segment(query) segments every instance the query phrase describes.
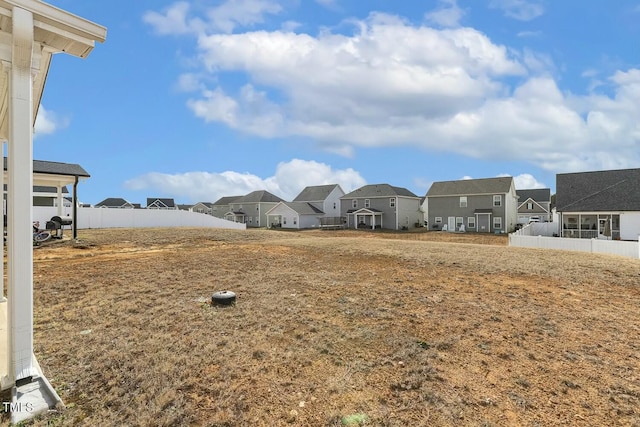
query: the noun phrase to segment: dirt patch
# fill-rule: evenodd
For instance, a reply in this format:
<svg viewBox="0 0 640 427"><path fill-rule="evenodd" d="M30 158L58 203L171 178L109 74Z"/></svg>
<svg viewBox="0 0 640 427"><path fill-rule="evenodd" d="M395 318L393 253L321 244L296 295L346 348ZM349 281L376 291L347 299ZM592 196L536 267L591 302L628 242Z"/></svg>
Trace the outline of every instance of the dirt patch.
<svg viewBox="0 0 640 427"><path fill-rule="evenodd" d="M620 257L508 247L506 236L472 234L335 231L285 232L265 230L235 231L192 229L80 231L80 241L34 249L35 353L49 379L67 405L67 410L35 420L34 425L86 425L337 426L345 424L383 426L640 425L639 261ZM228 288L239 296L234 307L211 306L211 293Z"/></svg>

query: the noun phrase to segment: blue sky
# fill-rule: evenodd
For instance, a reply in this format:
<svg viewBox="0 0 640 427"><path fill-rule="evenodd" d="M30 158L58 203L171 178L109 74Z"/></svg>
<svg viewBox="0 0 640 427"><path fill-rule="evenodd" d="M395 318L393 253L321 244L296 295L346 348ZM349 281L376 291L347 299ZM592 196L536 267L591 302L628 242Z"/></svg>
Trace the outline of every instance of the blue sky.
<svg viewBox="0 0 640 427"><path fill-rule="evenodd" d="M443 0L437 1L343 0L112 0L108 1L50 0L51 4L107 27L107 39L84 60L61 54L54 56L37 121L33 155L36 159L78 163L92 175L78 187L80 200L94 204L108 197L121 197L144 206L147 197L172 197L179 203L193 203L265 189L290 201L304 186L337 183L347 192L365 184L388 183L424 195L433 181L514 175L517 188L549 187L555 191L555 173L640 167L640 0L615 2L572 0Z"/></svg>

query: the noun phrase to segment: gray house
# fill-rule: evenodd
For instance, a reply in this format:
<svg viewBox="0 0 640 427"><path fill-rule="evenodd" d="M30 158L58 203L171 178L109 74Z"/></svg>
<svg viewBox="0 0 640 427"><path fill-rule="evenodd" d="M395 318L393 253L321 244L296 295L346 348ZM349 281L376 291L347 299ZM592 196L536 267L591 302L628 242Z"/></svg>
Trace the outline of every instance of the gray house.
<svg viewBox="0 0 640 427"><path fill-rule="evenodd" d="M386 184L374 184L361 187L345 195L340 198L342 216L346 218L346 227L351 228L366 228L373 229L378 228L396 230L413 228L421 226L423 221L423 214L420 209L420 197L405 188L397 187Z"/></svg>
<svg viewBox="0 0 640 427"><path fill-rule="evenodd" d="M428 214L428 225L431 230L466 231L497 233L510 232L514 231L517 220L518 199L512 177L492 178L434 182L426 194L426 207Z"/></svg>
<svg viewBox="0 0 640 427"><path fill-rule="evenodd" d="M637 240L640 233L640 169L625 169L621 170L595 171L589 172L557 174L556 179L556 209L558 213L561 226L560 231L562 237Z"/></svg>
<svg viewBox="0 0 640 427"><path fill-rule="evenodd" d="M518 223L522 224L526 224L531 221L548 222L552 221L551 202L551 193L549 188L545 188L541 189L535 189L515 190L519 198L518 203Z"/></svg>
<svg viewBox="0 0 640 427"><path fill-rule="evenodd" d="M230 203L237 199L243 196L224 196L219 199L211 205L211 215L215 217L224 219L226 214L230 211Z"/></svg>
<svg viewBox="0 0 640 427"><path fill-rule="evenodd" d="M334 224L342 225L344 221L340 214L340 198L345 194L341 187L337 184L330 184L328 185L309 186L304 188L292 202L281 202L267 212L268 222L269 227L275 227L299 229L321 227L327 224L336 225Z"/></svg>
<svg viewBox="0 0 640 427"><path fill-rule="evenodd" d="M268 225L267 212L280 202L284 200L264 190L258 190L230 201L229 206L229 210L224 216L225 219L236 222L244 223L249 227L265 227Z"/></svg>
<svg viewBox="0 0 640 427"><path fill-rule="evenodd" d="M199 202L189 207L187 210L194 212L207 214L211 215L212 213L213 203L207 202Z"/></svg>

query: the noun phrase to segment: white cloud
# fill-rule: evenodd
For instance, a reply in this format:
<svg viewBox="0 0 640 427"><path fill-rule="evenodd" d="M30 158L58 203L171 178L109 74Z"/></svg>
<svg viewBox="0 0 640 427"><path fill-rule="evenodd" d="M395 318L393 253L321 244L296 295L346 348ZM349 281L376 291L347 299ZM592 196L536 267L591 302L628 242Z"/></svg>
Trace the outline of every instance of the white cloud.
<svg viewBox="0 0 640 427"><path fill-rule="evenodd" d="M143 21L153 27L158 34L165 35L171 34L175 35L192 33L202 28L201 21L197 20L188 21L187 15L190 10L190 6L188 2L184 1L173 3L164 13L160 13L153 11L148 11L143 16Z"/></svg>
<svg viewBox="0 0 640 427"><path fill-rule="evenodd" d="M549 187L543 183L539 181L531 174L524 173L513 177L514 181L514 185L517 190L532 189L545 188ZM508 176L512 175L506 174L502 174L498 177Z"/></svg>
<svg viewBox="0 0 640 427"><path fill-rule="evenodd" d="M358 172L350 168L341 170L334 170L328 165L314 161L307 161L293 158L291 161L278 164L274 176L262 178L252 174L227 171L219 173L203 172L189 172L180 174L150 173L134 178L126 182L125 186L131 190L151 190L169 197L188 198L191 202L208 201L212 202L224 196L243 195L258 190L266 190L287 200L292 200L304 187L312 185L340 184L344 191L349 192L367 183Z"/></svg>
<svg viewBox="0 0 640 427"><path fill-rule="evenodd" d="M427 21L443 27L458 27L462 18L465 14L465 11L458 6L456 0L440 0L440 7L435 10L430 12L424 16Z"/></svg>
<svg viewBox="0 0 640 427"><path fill-rule="evenodd" d="M41 104L39 107L34 129L34 136L51 134L55 133L59 129L67 127L69 121L68 119L59 117L55 112L48 110Z"/></svg>
<svg viewBox="0 0 640 427"><path fill-rule="evenodd" d="M414 146L429 150L443 150L476 158L526 162L553 172L629 167L636 167L640 161L640 97L638 93L640 69L618 71L607 79L603 77L590 87L594 90L605 84L606 94L576 95L560 89L553 76L558 70L549 55L525 49L516 50L495 43L480 31L465 27L435 29L425 25L414 25L399 17L373 12L366 20L353 21L354 33L346 35L324 30L318 35L277 31L254 31L235 34L219 33L202 34L196 38L199 65L198 78L183 77L179 86L193 90L187 106L204 121L222 123L237 131L267 139L288 137L311 141L327 151L345 156L355 156L357 147ZM530 9L529 16L544 12L539 2L497 1L493 4L510 11ZM218 83L218 74L233 74L245 79L239 87Z"/></svg>
<svg viewBox="0 0 640 427"><path fill-rule="evenodd" d="M180 1L173 4L162 13L153 11L146 12L143 16L143 21L153 27L158 34L165 35L176 35L189 34L202 35L211 31L230 33L239 27L250 27L264 22L265 16L279 14L283 8L274 0L227 0L218 6L205 8L201 11L195 11L187 1ZM198 12L202 13L204 18L188 16Z"/></svg>
<svg viewBox="0 0 640 427"><path fill-rule="evenodd" d="M491 0L489 7L501 9L508 17L523 21L530 21L544 14L545 10L540 1L530 0Z"/></svg>

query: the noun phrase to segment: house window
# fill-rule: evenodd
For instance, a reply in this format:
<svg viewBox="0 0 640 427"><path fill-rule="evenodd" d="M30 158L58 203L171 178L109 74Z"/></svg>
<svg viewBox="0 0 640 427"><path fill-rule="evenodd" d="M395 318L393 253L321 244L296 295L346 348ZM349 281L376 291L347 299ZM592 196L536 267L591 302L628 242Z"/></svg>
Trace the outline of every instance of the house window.
<svg viewBox="0 0 640 427"><path fill-rule="evenodd" d="M369 208L370 206L370 199L365 199L364 202L364 206L365 208Z"/></svg>
<svg viewBox="0 0 640 427"><path fill-rule="evenodd" d="M434 220L436 224L438 224L442 223L442 217L435 217L435 219Z"/></svg>
<svg viewBox="0 0 640 427"><path fill-rule="evenodd" d="M494 217L493 220L493 225L494 229L502 229L502 218L500 217Z"/></svg>
<svg viewBox="0 0 640 427"><path fill-rule="evenodd" d="M286 225L287 223L287 218L285 217L283 217L283 224Z"/></svg>
<svg viewBox="0 0 640 427"><path fill-rule="evenodd" d="M463 217L456 217L456 229L458 229L458 231L463 224L464 224Z"/></svg>
<svg viewBox="0 0 640 427"><path fill-rule="evenodd" d="M251 224L252 222L253 217L252 219L252 217L248 217L248 223Z"/></svg>
<svg viewBox="0 0 640 427"><path fill-rule="evenodd" d="M333 205L333 209L335 210L337 206L336 202L334 202Z"/></svg>
<svg viewBox="0 0 640 427"><path fill-rule="evenodd" d="M467 224L468 228L475 228L475 217L468 217L467 220Z"/></svg>
<svg viewBox="0 0 640 427"><path fill-rule="evenodd" d="M533 204L532 202L528 202L527 205L527 210L532 210L533 208Z"/></svg>
<svg viewBox="0 0 640 427"><path fill-rule="evenodd" d="M297 223L297 217L294 217L293 220L293 224L296 225Z"/></svg>
<svg viewBox="0 0 640 427"><path fill-rule="evenodd" d="M354 208L354 209L358 207L358 203L357 199L353 199L355 200L352 200L352 208Z"/></svg>
<svg viewBox="0 0 640 427"><path fill-rule="evenodd" d="M390 198L390 207L393 208L395 207L396 203L396 198Z"/></svg>
<svg viewBox="0 0 640 427"><path fill-rule="evenodd" d="M461 196L459 200L459 207L462 208L466 208L467 206L467 196Z"/></svg>
<svg viewBox="0 0 640 427"><path fill-rule="evenodd" d="M493 205L494 207L498 207L502 206L502 196L500 195L494 195L493 198Z"/></svg>

